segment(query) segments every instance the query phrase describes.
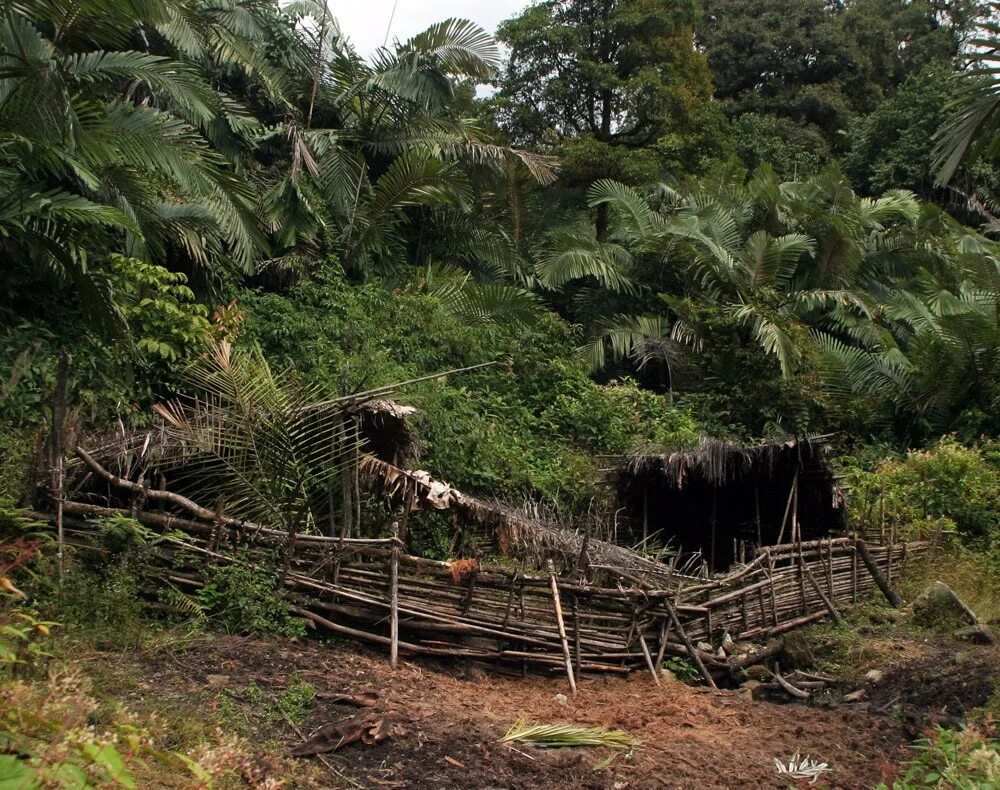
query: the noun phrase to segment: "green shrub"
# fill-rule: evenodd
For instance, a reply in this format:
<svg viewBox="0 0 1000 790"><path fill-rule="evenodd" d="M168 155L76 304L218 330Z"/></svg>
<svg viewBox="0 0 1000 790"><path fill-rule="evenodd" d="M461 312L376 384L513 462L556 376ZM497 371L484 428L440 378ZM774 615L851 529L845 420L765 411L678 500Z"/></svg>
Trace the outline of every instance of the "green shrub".
<svg viewBox="0 0 1000 790"><path fill-rule="evenodd" d="M931 787L953 790L988 790L1000 786L1000 744L990 739L979 730L973 727L957 730L938 727L934 733L916 745L919 755L906 766L903 775L890 785L882 784L878 790L912 790Z"/></svg>
<svg viewBox="0 0 1000 790"><path fill-rule="evenodd" d="M471 325L450 315L434 297L412 290L391 290L376 281L359 286L347 282L335 262L318 263L312 277L279 294L242 289L232 293L246 313L242 339L259 343L272 363L291 366L336 393L346 377L348 386L367 389L442 371L496 360L512 362L406 387L396 397L419 408L414 423L423 447L422 467L466 490L519 500L525 496L542 499L569 511L585 508L599 479L600 453L621 453L640 448L675 449L692 445L698 439L698 425L684 409L671 405L667 397L643 390L629 380L606 387L592 382L577 350L583 339L579 329L546 312L533 326Z"/></svg>
<svg viewBox="0 0 1000 790"><path fill-rule="evenodd" d="M1000 446L991 442L966 447L949 435L925 450L912 451L904 457L884 460L870 472L856 466L848 471L848 483L851 487L852 515L860 523L878 523L881 517L887 524L894 524L904 537L928 533L928 523L936 531L940 518L952 522L963 537L979 546L988 546L1000 537L1000 451Z"/></svg>
<svg viewBox="0 0 1000 790"><path fill-rule="evenodd" d="M196 597L206 615L218 626L231 633L258 636L274 635L295 637L305 635L305 624L303 620L292 615L290 603L282 596L278 581L277 566L276 558L262 562L259 556L238 552L233 563L214 565L207 571L208 583L200 589ZM243 563L252 559L256 568Z"/></svg>

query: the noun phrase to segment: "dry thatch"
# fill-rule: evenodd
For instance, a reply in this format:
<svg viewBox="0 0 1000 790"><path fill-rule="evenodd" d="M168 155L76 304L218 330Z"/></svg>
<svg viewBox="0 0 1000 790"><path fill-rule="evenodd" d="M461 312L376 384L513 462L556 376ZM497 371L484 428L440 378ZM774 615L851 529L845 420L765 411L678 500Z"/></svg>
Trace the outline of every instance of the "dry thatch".
<svg viewBox="0 0 1000 790"><path fill-rule="evenodd" d="M493 530L497 548L504 554L529 560L534 567L542 567L546 559L553 558L566 570L582 570L589 568L599 575L626 579L631 583L661 587L671 583L672 573L668 566L645 558L633 551L604 541L586 537L562 526L537 520L498 502L491 502L465 494L445 483L434 479L426 471L401 469L371 456L362 458L361 469L364 474L380 481L386 494L406 496L409 491L415 492L414 506L442 510L451 510L464 524L473 524Z"/></svg>
<svg viewBox="0 0 1000 790"><path fill-rule="evenodd" d="M844 525L843 499L836 485L823 436L742 446L719 440L705 440L697 450L659 455L616 456L612 481L632 539L668 544L686 555L707 563L708 570L720 571L750 557L762 547L787 540L816 539L830 535Z"/></svg>
<svg viewBox="0 0 1000 790"><path fill-rule="evenodd" d="M793 456L802 466L821 466L826 464L826 447L823 441L829 436L815 436L801 439L795 438L745 446L719 439L704 438L697 449L658 455L627 455L614 457L617 477L622 478L655 478L658 485L683 489L690 480L697 480L718 487L753 476L769 476L783 463Z"/></svg>

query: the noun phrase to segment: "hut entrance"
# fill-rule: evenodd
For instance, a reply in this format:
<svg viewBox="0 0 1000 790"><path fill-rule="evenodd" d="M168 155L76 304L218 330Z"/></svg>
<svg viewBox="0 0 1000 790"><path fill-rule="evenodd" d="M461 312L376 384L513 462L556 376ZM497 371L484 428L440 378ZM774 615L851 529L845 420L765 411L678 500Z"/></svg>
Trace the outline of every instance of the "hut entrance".
<svg viewBox="0 0 1000 790"><path fill-rule="evenodd" d="M615 470L618 501L627 514L627 540L667 546L681 554L681 562L698 567L703 562L712 573L725 570L737 562L746 562L754 556L757 547L824 537L843 525L845 513L822 442L814 439L772 443L753 447L743 447L720 441L705 442L696 452L620 457Z"/></svg>

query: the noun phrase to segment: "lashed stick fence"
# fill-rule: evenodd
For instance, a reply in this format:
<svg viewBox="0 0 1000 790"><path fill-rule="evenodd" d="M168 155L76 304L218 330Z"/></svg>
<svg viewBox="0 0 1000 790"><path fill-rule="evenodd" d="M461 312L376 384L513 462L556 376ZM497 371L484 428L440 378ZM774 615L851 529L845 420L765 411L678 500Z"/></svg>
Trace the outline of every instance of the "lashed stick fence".
<svg viewBox="0 0 1000 790"><path fill-rule="evenodd" d="M494 565L442 562L403 554L395 539L345 539L301 535L296 537L293 564L284 582L298 613L320 628L404 653L504 662L562 671L571 663L579 671L624 672L648 666L648 654L688 656L703 668L706 677L731 670L733 663L713 652L697 648L697 643L717 644L725 632L737 639L764 639L830 615L828 601L843 607L871 593L877 586L852 539L842 538L766 548L750 565L718 579L660 589L648 585L609 589L566 576L556 580L565 608L572 612L572 645L560 628L552 595L552 578L545 573L517 573ZM87 519L118 514L134 516L153 531L185 535L157 555L157 571L168 581L191 591L204 583L204 558L216 562L249 562L224 552L225 547L274 547L287 537L280 531L213 524L203 520L66 502L64 530L69 541L92 538L97 528ZM893 546L868 546L867 551L882 576L898 570L927 544L910 543ZM804 573L813 574L824 595L805 580ZM392 611L397 612L397 628L392 628Z"/></svg>

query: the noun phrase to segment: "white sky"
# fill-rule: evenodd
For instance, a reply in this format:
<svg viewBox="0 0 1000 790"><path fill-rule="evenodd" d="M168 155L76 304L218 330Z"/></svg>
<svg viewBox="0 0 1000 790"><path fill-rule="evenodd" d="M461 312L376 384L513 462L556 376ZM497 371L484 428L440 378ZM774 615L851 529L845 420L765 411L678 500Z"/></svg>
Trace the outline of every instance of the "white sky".
<svg viewBox="0 0 1000 790"><path fill-rule="evenodd" d="M510 17L530 4L530 0L397 0L397 6L389 35L389 43L395 38L403 40L421 31L433 23L454 17L469 19L480 25L488 32L493 33L498 23ZM383 43L395 0L329 0L331 11L337 17L342 31L352 42L360 54L366 55Z"/></svg>

